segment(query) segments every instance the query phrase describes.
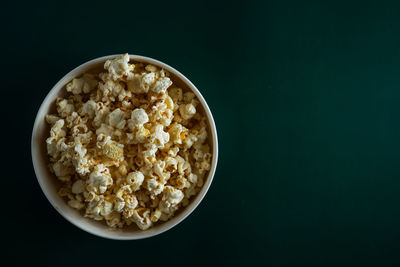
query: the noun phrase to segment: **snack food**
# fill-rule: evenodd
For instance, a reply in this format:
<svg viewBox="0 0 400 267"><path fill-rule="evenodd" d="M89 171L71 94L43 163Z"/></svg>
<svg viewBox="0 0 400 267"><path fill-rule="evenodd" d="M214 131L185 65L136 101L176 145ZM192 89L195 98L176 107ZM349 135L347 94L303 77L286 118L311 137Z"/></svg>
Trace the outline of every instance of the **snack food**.
<svg viewBox="0 0 400 267"><path fill-rule="evenodd" d="M88 73L72 80L66 87L67 97L56 99L57 114L47 115L45 120L51 125L50 136L46 141L48 153L50 157L50 169L63 184L58 193L66 199L70 206L83 212L85 216L98 220L105 220L110 227L121 227L134 223L142 230L147 229L159 220L165 221L172 217L179 208L188 204L192 196L198 193L209 170L212 157L208 143L206 119L199 110L199 102L191 91L186 92L174 85L167 72L155 66L141 63L129 64L129 55L124 55L108 61L104 64L105 72L96 74Z"/></svg>

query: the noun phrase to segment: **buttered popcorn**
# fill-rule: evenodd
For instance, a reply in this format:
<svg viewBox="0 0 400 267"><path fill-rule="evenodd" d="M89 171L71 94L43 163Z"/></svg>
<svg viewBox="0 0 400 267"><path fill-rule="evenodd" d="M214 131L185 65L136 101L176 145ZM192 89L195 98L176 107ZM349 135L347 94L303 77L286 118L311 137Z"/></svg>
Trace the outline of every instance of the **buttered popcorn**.
<svg viewBox="0 0 400 267"><path fill-rule="evenodd" d="M105 72L96 74L88 73L74 79L66 85L67 97L57 99L56 106L57 114L46 115L46 120L51 126L49 136L46 141L48 153L50 157L50 169L63 184L58 194L66 199L68 205L83 212L85 216L97 220L103 220L111 227L122 227L133 223L143 230L147 229L160 220L165 221L172 217L180 208L187 205L191 197L200 191L205 177L210 168L212 156L208 142L206 118L199 111L199 102L192 92L185 92L174 84L166 71L155 66L141 63L130 64L128 54L106 61L104 65Z"/></svg>

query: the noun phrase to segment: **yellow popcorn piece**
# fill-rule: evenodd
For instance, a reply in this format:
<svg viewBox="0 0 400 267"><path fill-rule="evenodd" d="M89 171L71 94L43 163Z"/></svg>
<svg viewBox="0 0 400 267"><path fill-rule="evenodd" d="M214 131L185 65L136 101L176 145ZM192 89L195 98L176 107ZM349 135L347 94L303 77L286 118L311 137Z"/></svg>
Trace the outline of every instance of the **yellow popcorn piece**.
<svg viewBox="0 0 400 267"><path fill-rule="evenodd" d="M134 128L144 124L148 122L149 120L148 116L144 109L140 108L136 108L138 109L134 109L131 114L131 118L129 121L129 127L130 129L134 129Z"/></svg>
<svg viewBox="0 0 400 267"><path fill-rule="evenodd" d="M59 115L63 118L65 118L73 112L75 111L75 109L74 105L67 100L68 99L63 99L59 98L58 100L57 98L57 111Z"/></svg>
<svg viewBox="0 0 400 267"><path fill-rule="evenodd" d="M80 209L84 208L84 204L78 201L78 200L73 199L68 201L68 205L75 209L81 210Z"/></svg>
<svg viewBox="0 0 400 267"><path fill-rule="evenodd" d="M47 123L51 125L55 124L58 120L59 120L61 119L57 116L51 114L47 114L45 117Z"/></svg>
<svg viewBox="0 0 400 267"><path fill-rule="evenodd" d="M111 186L113 183L113 179L112 179L110 174L109 169L102 164L100 164L95 166L93 171L90 175L88 181L88 185L90 185L94 193L95 192L104 193L107 189L107 187Z"/></svg>
<svg viewBox="0 0 400 267"><path fill-rule="evenodd" d="M150 218L153 223L157 222L160 218L162 213L160 209L159 211L158 207L154 212L151 213L151 217Z"/></svg>
<svg viewBox="0 0 400 267"><path fill-rule="evenodd" d="M128 90L136 94L141 94L146 93L149 91L150 85L151 87L154 83L156 79L155 73L151 72L152 73L133 74L127 83L127 86Z"/></svg>
<svg viewBox="0 0 400 267"><path fill-rule="evenodd" d="M92 100L89 100L85 103L84 103L82 108L81 115L86 115L92 118L96 115L97 107L97 106L96 102Z"/></svg>
<svg viewBox="0 0 400 267"><path fill-rule="evenodd" d="M167 109L169 109L173 111L175 106L174 102L170 96L167 96L165 100L164 101L165 105L166 103Z"/></svg>
<svg viewBox="0 0 400 267"><path fill-rule="evenodd" d="M150 210L145 208L140 208L133 211L132 218L137 225L141 230L145 230L151 227L152 226L152 222L150 218Z"/></svg>
<svg viewBox="0 0 400 267"><path fill-rule="evenodd" d="M83 193L85 190L85 182L82 180L77 180L72 186L71 191L72 189L72 193L77 194Z"/></svg>
<svg viewBox="0 0 400 267"><path fill-rule="evenodd" d="M195 94L191 92L185 92L183 95L183 101L187 103L191 103L194 98L195 98Z"/></svg>
<svg viewBox="0 0 400 267"><path fill-rule="evenodd" d="M172 85L172 81L167 77L163 77L163 78L158 79L154 85L152 86L151 90L156 93L158 94L161 93L165 93L166 90Z"/></svg>
<svg viewBox="0 0 400 267"><path fill-rule="evenodd" d="M129 76L132 71L134 70L134 66L133 64L129 64L129 56L128 54L124 54L121 56L111 60L107 60L104 65L104 68L109 71L108 72L110 76L113 80L117 80L122 78L124 76Z"/></svg>
<svg viewBox="0 0 400 267"><path fill-rule="evenodd" d="M59 180L64 181L69 181L72 173L72 171L70 167L63 164L62 162L58 161L52 165L52 168L55 174Z"/></svg>
<svg viewBox="0 0 400 267"><path fill-rule="evenodd" d="M156 66L149 64L147 66L146 64L145 70L149 72L153 72L153 73L157 71L158 69Z"/></svg>
<svg viewBox="0 0 400 267"><path fill-rule="evenodd" d="M185 137L188 133L188 129L178 123L174 123L169 129L170 139L174 144L182 144L182 142Z"/></svg>
<svg viewBox="0 0 400 267"><path fill-rule="evenodd" d="M170 214L174 212L175 211L178 204L182 201L184 197L184 193L182 191L171 186L165 186L164 190L163 191L163 195L162 200L159 207L162 212L166 214Z"/></svg>
<svg viewBox="0 0 400 267"><path fill-rule="evenodd" d="M102 154L106 156L111 159L121 161L124 159L124 152L123 154L124 145L118 143L112 140L110 136L107 136L103 134L99 134L97 138L97 147L101 149Z"/></svg>
<svg viewBox="0 0 400 267"><path fill-rule="evenodd" d="M85 74L80 78L74 78L71 82L67 84L66 89L69 92L71 92L76 95L79 94L84 93L88 93L94 89L97 85L97 80L96 80L94 75L90 74Z"/></svg>
<svg viewBox="0 0 400 267"><path fill-rule="evenodd" d="M153 179L148 179L146 182L145 187L151 195L158 195L162 193L164 188L164 184L163 184L159 182L155 179L151 178Z"/></svg>
<svg viewBox="0 0 400 267"><path fill-rule="evenodd" d="M125 113L118 108L117 108L108 115L108 119L109 125L114 127L118 129L123 129L126 123L125 117Z"/></svg>
<svg viewBox="0 0 400 267"><path fill-rule="evenodd" d="M136 142L138 143L142 143L146 142L148 136L149 137L151 132L142 125L140 125L137 130L136 133L135 138L136 136Z"/></svg>
<svg viewBox="0 0 400 267"><path fill-rule="evenodd" d="M191 119L196 113L196 109L193 104L182 104L179 109L181 117L186 120Z"/></svg>
<svg viewBox="0 0 400 267"><path fill-rule="evenodd" d="M117 143L113 141L106 143L103 148L103 153L108 157L112 159L117 159L115 160L123 159L123 145Z"/></svg>
<svg viewBox="0 0 400 267"><path fill-rule="evenodd" d="M135 191L139 190L144 180L144 175L139 171L134 171L136 172L132 172L127 175L126 180L129 185L131 185L132 190Z"/></svg>
<svg viewBox="0 0 400 267"><path fill-rule="evenodd" d="M153 135L152 136L152 143L156 145L157 148L163 148L170 138L170 136L168 132L164 132L164 126L159 124L155 126Z"/></svg>
<svg viewBox="0 0 400 267"><path fill-rule="evenodd" d="M183 90L181 88L175 87L173 87L168 90L169 97L170 96L173 100L177 105L180 101L184 100L183 99Z"/></svg>

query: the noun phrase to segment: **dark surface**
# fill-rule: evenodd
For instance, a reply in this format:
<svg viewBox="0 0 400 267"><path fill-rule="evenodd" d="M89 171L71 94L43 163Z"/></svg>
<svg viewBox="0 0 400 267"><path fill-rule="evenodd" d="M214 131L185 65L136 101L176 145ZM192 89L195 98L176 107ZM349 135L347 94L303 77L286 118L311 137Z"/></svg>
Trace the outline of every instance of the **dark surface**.
<svg viewBox="0 0 400 267"><path fill-rule="evenodd" d="M92 3L53 2L47 3L32 1L7 3L2 9L2 121L3 182L2 217L5 249L3 260L41 266L74 266L79 263L88 266L164 266L168 264L183 266L266 264L273 266L400 266L400 228L400 122L400 19L398 2L366 1L355 2L297 1L244 1L240 3L171 2L99 1ZM153 57L169 64L182 72L199 88L213 112L219 133L220 149L219 164L214 181L205 199L193 214L177 227L159 236L144 240L123 242L102 239L83 232L63 219L50 205L40 190L33 171L30 155L30 135L36 113L46 94L61 77L77 65L96 57L123 52Z"/></svg>

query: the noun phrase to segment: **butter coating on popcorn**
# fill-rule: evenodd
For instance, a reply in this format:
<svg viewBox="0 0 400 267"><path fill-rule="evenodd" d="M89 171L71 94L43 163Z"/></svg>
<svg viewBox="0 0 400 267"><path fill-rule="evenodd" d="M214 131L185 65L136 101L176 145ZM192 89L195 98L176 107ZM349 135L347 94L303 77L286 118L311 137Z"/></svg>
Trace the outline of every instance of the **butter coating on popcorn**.
<svg viewBox="0 0 400 267"><path fill-rule="evenodd" d="M212 156L208 140L206 117L201 112L195 94L177 87L166 71L156 66L130 62L129 55L126 54L106 61L104 65L105 72L97 73L87 73L75 78L66 85L66 97L56 99L56 114L47 114L45 120L50 126L49 136L46 141L50 169L62 184L59 195L65 198L68 205L94 220L103 221L110 227L123 227L134 224L140 229L145 230L160 222L173 217L176 212L190 203L190 199L200 191L211 165Z"/></svg>

